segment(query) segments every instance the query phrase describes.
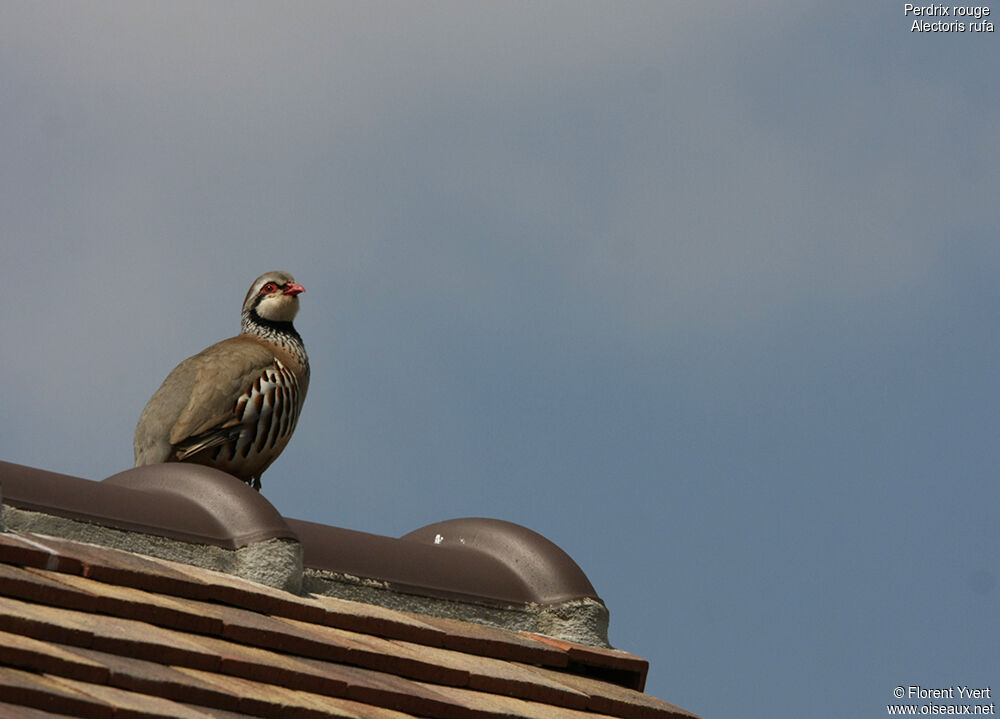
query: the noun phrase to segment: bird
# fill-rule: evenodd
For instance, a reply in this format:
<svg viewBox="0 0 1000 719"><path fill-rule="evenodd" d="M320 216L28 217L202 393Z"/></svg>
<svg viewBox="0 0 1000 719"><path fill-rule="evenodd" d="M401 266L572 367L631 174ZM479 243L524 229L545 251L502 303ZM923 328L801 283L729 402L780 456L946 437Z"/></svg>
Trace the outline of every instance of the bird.
<svg viewBox="0 0 1000 719"><path fill-rule="evenodd" d="M295 428L307 392L310 373L308 357L301 337L292 324L299 308L299 295L306 290L286 271L270 271L259 276L252 284L243 302L240 334L215 344L175 366L141 412L134 435L135 467L167 462L193 462L225 471L261 491L261 475L284 450Z"/></svg>

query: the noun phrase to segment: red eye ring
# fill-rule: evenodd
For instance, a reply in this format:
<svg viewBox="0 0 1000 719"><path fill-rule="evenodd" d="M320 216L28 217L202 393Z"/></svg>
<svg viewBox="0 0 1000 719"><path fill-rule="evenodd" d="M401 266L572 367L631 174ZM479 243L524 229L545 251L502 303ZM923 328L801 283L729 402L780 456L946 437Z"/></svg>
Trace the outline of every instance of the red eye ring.
<svg viewBox="0 0 1000 719"><path fill-rule="evenodd" d="M268 282L261 289L260 294L270 294L275 292L278 288L274 283Z"/></svg>

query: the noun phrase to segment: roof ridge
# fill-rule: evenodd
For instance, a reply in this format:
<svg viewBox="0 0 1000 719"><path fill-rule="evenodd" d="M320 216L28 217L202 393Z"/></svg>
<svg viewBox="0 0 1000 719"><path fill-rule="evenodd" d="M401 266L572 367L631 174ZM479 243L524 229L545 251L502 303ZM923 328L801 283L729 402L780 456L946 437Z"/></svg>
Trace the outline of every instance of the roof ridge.
<svg viewBox="0 0 1000 719"><path fill-rule="evenodd" d="M0 527L76 540L217 570L296 594L326 595L423 615L447 617L512 630L529 630L595 646L608 646L609 612L583 571L568 554L545 537L525 527L498 519L480 518L452 519L432 524L396 538L283 517L267 499L232 476L209 467L179 463L156 464L130 469L98 482L0 461L0 480L5 500Z"/></svg>
<svg viewBox="0 0 1000 719"><path fill-rule="evenodd" d="M282 518L261 496L224 474L204 476L210 501L195 517L175 524L165 515L155 527L141 522L158 503L162 485L184 467L163 467L101 483L0 462L0 488L4 492L0 528L0 714L35 719L50 712L110 718L123 711L140 718L241 719L251 716L360 716L382 719L422 716L432 719L692 719L694 714L642 693L648 669L646 660L607 645L607 609L578 565L555 544L528 529L499 520L476 518L439 522L396 539ZM252 505L271 526L262 536L255 533L267 523L230 521L243 505ZM192 542L168 534L185 526L194 530ZM235 492L238 507L226 507ZM145 509L129 514L135 501ZM199 487L192 474L186 486Z"/></svg>

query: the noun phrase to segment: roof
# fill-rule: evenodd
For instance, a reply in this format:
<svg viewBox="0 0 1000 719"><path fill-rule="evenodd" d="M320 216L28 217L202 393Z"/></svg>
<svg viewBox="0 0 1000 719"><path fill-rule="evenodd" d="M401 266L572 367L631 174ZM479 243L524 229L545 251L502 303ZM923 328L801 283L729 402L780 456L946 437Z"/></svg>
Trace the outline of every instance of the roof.
<svg viewBox="0 0 1000 719"><path fill-rule="evenodd" d="M91 485L144 491L120 479L96 483L0 462L4 530L0 537L0 717L27 718L57 714L94 717L515 717L694 717L689 712L642 693L648 666L644 659L620 650L513 627L520 623L545 620L546 612L570 611L585 599L604 608L581 570L539 535L483 519L441 523L399 539L358 535L265 513L266 500L226 475L208 480L218 500L232 491L264 517L258 525L239 519L205 522L213 507L174 530L187 541L155 534L122 507L81 499ZM504 581L484 584L489 591L510 596L477 595L476 578L458 583L422 582L416 572L406 575L389 560L402 547L439 575L452 561L506 568ZM247 571L221 571L196 564L219 563L217 552L237 553L275 542L285 545L278 558L299 557L298 587L285 569L257 580L241 575L260 574L251 561L231 565ZM350 552L369 547L374 555L370 563L355 558L354 570L380 568L398 572L388 579L372 576L345 578L333 549L322 552L313 543L330 536L343 538ZM138 537L143 553L65 536L91 528L91 541ZM330 595L329 588L364 587L383 601L375 603ZM214 545L188 541L213 526ZM182 546L215 548L208 558ZM448 535L474 545L449 547ZM158 546L140 538L156 535L166 544ZM150 555L173 552L185 562ZM220 517L234 514L219 500ZM134 522L131 531L108 524ZM555 578L532 577L552 568ZM93 522L101 505L105 524ZM419 612L401 609L410 600ZM55 499L45 504L38 489ZM518 561L502 560L504 550Z"/></svg>

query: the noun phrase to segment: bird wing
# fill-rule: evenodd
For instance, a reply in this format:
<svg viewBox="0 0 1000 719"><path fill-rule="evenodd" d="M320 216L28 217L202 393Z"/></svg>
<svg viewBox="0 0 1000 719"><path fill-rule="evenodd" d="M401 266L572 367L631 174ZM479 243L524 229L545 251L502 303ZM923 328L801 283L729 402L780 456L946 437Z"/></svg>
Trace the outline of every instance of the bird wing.
<svg viewBox="0 0 1000 719"><path fill-rule="evenodd" d="M182 370L187 377L183 382L187 385L187 402L169 431L169 441L174 447L196 436L201 449L226 441L242 421L237 406L239 399L263 380L275 361L275 355L265 344L243 336L238 336L212 346L182 363L170 376ZM192 453L191 448L186 448L186 456ZM171 380L169 376L164 385Z"/></svg>

